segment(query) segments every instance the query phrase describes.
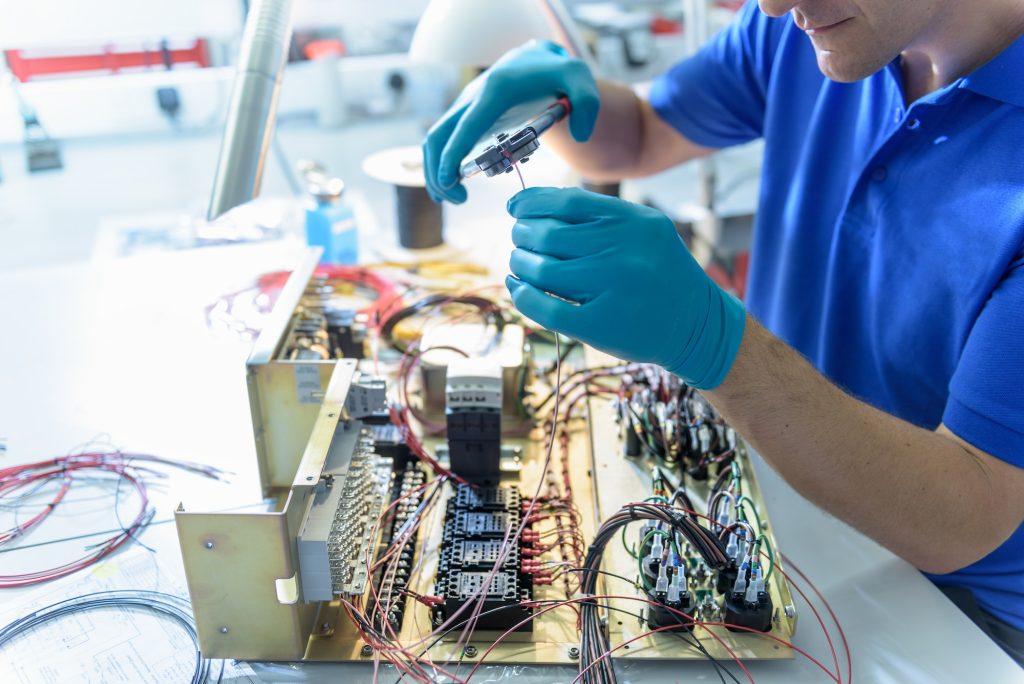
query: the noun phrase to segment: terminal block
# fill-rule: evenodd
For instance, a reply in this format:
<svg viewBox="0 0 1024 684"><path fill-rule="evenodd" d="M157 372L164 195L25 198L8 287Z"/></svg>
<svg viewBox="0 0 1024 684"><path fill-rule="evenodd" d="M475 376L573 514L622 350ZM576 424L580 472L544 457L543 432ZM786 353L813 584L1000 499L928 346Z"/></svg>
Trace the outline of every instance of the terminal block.
<svg viewBox="0 0 1024 684"><path fill-rule="evenodd" d="M459 486L448 503L442 534L442 549L436 580L435 593L444 601L434 609L433 621L439 625L456 614L468 616L469 609L463 607L482 599L483 607L476 628L484 630L510 630L531 614L531 610L521 605L532 598L532 576L522 572L520 541L513 538L509 531L515 531L521 524L521 494L516 488ZM526 620L516 631L532 631L532 621Z"/></svg>

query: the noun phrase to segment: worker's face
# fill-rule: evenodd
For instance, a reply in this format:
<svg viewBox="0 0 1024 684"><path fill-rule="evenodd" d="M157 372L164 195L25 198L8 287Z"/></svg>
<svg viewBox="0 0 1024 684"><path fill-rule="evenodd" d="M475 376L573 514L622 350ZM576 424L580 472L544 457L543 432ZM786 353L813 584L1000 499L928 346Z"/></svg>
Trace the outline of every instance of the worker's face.
<svg viewBox="0 0 1024 684"><path fill-rule="evenodd" d="M839 82L850 82L864 78L878 71L903 51L921 39L946 0L759 0L760 9L767 15L779 17L790 11L797 26L808 34L816 52L819 67L826 76Z"/></svg>

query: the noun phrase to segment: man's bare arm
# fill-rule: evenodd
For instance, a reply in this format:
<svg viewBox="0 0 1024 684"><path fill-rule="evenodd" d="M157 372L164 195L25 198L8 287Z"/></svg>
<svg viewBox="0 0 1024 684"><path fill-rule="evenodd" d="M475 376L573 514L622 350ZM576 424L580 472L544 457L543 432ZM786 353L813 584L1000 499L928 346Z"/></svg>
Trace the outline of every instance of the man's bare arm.
<svg viewBox="0 0 1024 684"><path fill-rule="evenodd" d="M742 344L733 366L722 385L706 394L723 415L794 488L825 510L839 517L924 571L945 574L975 562L1002 544L1024 521L1024 470L983 452L960 439L942 425L934 432L912 425L853 398L830 383L802 357L748 316Z"/></svg>
<svg viewBox="0 0 1024 684"><path fill-rule="evenodd" d="M585 143L578 143L572 140L565 120L545 134L545 141L583 177L593 181L607 182L650 175L691 159L704 156L715 150L691 142L662 120L648 102L640 98L628 86L599 80L600 108L592 137Z"/></svg>

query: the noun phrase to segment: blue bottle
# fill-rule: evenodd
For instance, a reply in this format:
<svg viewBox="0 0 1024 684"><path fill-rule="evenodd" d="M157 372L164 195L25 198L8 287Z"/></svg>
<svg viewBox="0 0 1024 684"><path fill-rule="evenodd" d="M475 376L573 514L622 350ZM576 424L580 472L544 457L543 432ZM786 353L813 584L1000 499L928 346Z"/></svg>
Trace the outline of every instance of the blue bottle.
<svg viewBox="0 0 1024 684"><path fill-rule="evenodd" d="M340 178L329 178L321 173L311 173L306 175L309 182L308 188L314 204L306 209L306 222L307 244L324 248L320 262L328 264L354 264L358 262L358 232L354 214L350 206L341 200L345 185Z"/></svg>

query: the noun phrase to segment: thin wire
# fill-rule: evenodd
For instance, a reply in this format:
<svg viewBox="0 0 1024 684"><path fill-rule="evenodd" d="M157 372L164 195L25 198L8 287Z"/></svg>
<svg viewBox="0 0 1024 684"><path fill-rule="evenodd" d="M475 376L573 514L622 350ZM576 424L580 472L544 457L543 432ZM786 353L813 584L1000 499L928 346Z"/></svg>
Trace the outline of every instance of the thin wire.
<svg viewBox="0 0 1024 684"><path fill-rule="evenodd" d="M68 615L108 607L125 608L151 611L174 620L186 631L195 648L196 663L190 682L196 684L206 682L210 672L210 660L202 656L197 632L190 613L190 604L183 598L161 592L138 590L122 590L91 593L52 604L19 618L0 629L0 647L38 626Z"/></svg>

